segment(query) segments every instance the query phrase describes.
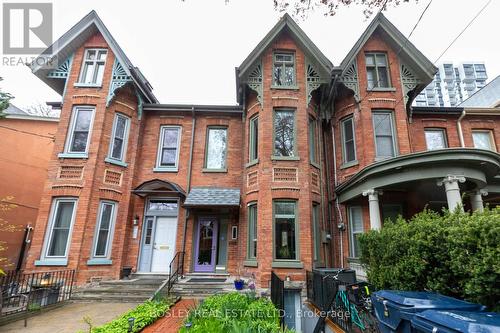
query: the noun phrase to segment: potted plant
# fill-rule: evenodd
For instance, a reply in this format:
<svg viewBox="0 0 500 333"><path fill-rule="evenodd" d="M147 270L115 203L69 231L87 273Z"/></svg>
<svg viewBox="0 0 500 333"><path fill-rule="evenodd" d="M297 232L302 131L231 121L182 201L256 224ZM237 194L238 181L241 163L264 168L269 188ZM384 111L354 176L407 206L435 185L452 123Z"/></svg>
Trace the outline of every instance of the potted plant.
<svg viewBox="0 0 500 333"><path fill-rule="evenodd" d="M245 280L241 279L240 269L241 270L238 266L237 273L236 277L234 281L234 285L236 290L242 290L244 287L244 281Z"/></svg>

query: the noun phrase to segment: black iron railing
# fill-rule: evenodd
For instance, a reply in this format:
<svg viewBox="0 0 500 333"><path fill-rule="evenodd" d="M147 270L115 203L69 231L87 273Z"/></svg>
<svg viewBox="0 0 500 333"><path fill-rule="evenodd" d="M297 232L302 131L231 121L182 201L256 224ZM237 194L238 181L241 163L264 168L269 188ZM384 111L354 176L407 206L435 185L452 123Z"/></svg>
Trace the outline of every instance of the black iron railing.
<svg viewBox="0 0 500 333"><path fill-rule="evenodd" d="M284 321L284 281L279 278L274 272L271 272L271 280L270 284L271 300L275 306L279 310L280 316L280 322L283 327Z"/></svg>
<svg viewBox="0 0 500 333"><path fill-rule="evenodd" d="M179 278L184 275L184 260L185 252L180 251L176 253L169 266L169 275L168 279L162 284L151 298L158 296L169 296L172 288Z"/></svg>
<svg viewBox="0 0 500 333"><path fill-rule="evenodd" d="M5 275L0 276L0 319L23 312L27 313L35 311L70 299L73 287L75 270L61 270L59 271L53 271L30 273L24 273L21 271L7 271Z"/></svg>

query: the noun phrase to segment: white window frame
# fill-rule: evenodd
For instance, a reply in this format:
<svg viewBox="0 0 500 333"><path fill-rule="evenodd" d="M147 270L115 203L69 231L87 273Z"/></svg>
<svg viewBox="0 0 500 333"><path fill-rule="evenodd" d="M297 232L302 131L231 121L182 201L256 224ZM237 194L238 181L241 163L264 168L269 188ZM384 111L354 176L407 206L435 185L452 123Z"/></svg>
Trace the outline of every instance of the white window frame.
<svg viewBox="0 0 500 333"><path fill-rule="evenodd" d="M113 201L105 200L101 200L99 206L99 211L97 217L96 226L95 230L91 257L98 259L109 259L111 255L112 243L114 236L114 230L116 221L117 211L117 203ZM100 229L102 223L102 219L104 211L104 205L112 205L112 210L110 218L110 222L108 232L108 236L106 241L105 254L103 255L98 255L96 254L98 238Z"/></svg>
<svg viewBox="0 0 500 333"><path fill-rule="evenodd" d="M44 242L42 254L42 259L49 260L66 259L68 256L68 251L71 244L72 234L73 228L75 221L77 207L78 203L78 199L73 197L62 197L58 198L53 198L52 203L51 212L49 216L49 221L47 227L47 231L46 236ZM69 202L74 203L71 219L69 231L64 256L52 256L48 254L53 235L53 229L57 213L60 203Z"/></svg>
<svg viewBox="0 0 500 333"><path fill-rule="evenodd" d="M479 149L485 149L476 147L476 145L474 141L474 134L477 133L486 133L489 135L490 143L490 150L496 152L496 145L493 130L489 129L472 129L471 133L473 145L474 145L474 148Z"/></svg>
<svg viewBox="0 0 500 333"><path fill-rule="evenodd" d="M372 111L372 119L373 133L375 148L375 159L378 160L382 160L396 157L398 154L398 150L396 137L395 122L394 115L392 111L388 110L376 110ZM377 142L377 136L375 126L373 114L387 114L390 116L391 132L393 147L393 155L391 156L379 156Z"/></svg>
<svg viewBox="0 0 500 333"><path fill-rule="evenodd" d="M206 131L205 146L204 167L203 171L223 172L227 172L228 168L228 164L229 142L229 130L227 126L209 125ZM210 130L224 130L226 133L226 140L225 155L224 168L212 168L208 166L210 151L209 147L210 147Z"/></svg>
<svg viewBox="0 0 500 333"><path fill-rule="evenodd" d="M109 54L108 48L89 48L85 49L84 56L82 62L78 82L74 85L78 86L97 87L102 87L102 81L104 78L104 72L100 82L97 82L97 76L96 68L98 63L104 66L103 72L105 69L106 64ZM94 67L93 68L94 72L92 77L96 79L96 82L91 83L87 83L83 82L84 74L84 70L87 63L92 63ZM97 56L98 52L106 51L106 58L103 60L105 61L96 59L92 60L87 59L88 53L91 51L95 51Z"/></svg>
<svg viewBox="0 0 500 333"><path fill-rule="evenodd" d="M112 133L110 140L108 155L108 158L113 161L125 162L127 149L128 145L129 132L130 128L130 119L129 117L117 112L114 117ZM113 154L113 150L114 142L116 134L117 123L120 118L125 119L125 126L123 139L123 143L121 151L120 158L116 158L112 156Z"/></svg>
<svg viewBox="0 0 500 333"><path fill-rule="evenodd" d="M341 120L340 124L341 129L342 151L342 158L343 164L344 166L353 165L357 163L356 137L354 123L354 119L353 115L351 115ZM345 135L345 123L347 122L350 121L352 130L353 139L352 139L354 147L354 159L350 161L347 161L347 153Z"/></svg>
<svg viewBox="0 0 500 333"><path fill-rule="evenodd" d="M96 108L93 106L74 106L72 112L71 120L65 146L65 154L72 155L87 155L89 150L90 143L93 130L93 123L94 121ZM72 147L74 133L78 116L78 112L81 110L88 110L92 111L92 113L87 140L85 150L84 152L75 152L71 151L71 145Z"/></svg>
<svg viewBox="0 0 500 333"><path fill-rule="evenodd" d="M448 144L447 140L446 129L442 128L424 128L424 135L426 143L426 146L427 150L435 150L448 148ZM444 147L442 148L435 148L431 149L429 146L429 142L427 140L427 135L426 137L427 132L437 132L441 133L443 139Z"/></svg>
<svg viewBox="0 0 500 333"><path fill-rule="evenodd" d="M349 237L350 241L349 252L349 256L352 258L359 258L360 253L356 253L356 250L354 245L355 241L354 235L357 234L361 234L365 232L364 230L363 211L363 207L361 206L350 206L348 207L349 215ZM354 226L353 217L353 212L352 214L353 209L360 209L361 213L361 219L362 231L355 231L353 227Z"/></svg>
<svg viewBox="0 0 500 333"><path fill-rule="evenodd" d="M272 80L272 88L289 89L296 88L297 84L297 74L296 57L295 52L285 51L275 51L273 54ZM285 67L290 67L290 65L293 65L293 81L289 86L283 82L280 84L276 84L274 74L275 67L279 66L283 70L287 68ZM277 60L277 56L292 56L292 61L282 60ZM282 71L283 76L284 75L284 71ZM283 77L279 78L283 80Z"/></svg>
<svg viewBox="0 0 500 333"><path fill-rule="evenodd" d="M175 125L164 125L160 127L159 143L158 144L157 155L156 166L154 171L159 171L176 172L178 171L180 151L182 134L182 127ZM162 152L163 150L164 132L168 129L176 129L178 132L178 137L176 151L176 157L174 166L165 166L161 165Z"/></svg>

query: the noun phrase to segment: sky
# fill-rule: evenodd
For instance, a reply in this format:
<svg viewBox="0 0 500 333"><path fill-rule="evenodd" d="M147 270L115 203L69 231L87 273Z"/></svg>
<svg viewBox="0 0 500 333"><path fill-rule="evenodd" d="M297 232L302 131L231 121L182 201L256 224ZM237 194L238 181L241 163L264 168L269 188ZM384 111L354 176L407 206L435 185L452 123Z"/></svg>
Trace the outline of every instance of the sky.
<svg viewBox="0 0 500 333"><path fill-rule="evenodd" d="M91 10L95 10L134 65L139 67L154 88L153 92L161 103L212 104L236 104L235 77L234 71L279 19L284 14L274 10L273 0L167 0L163 1L143 0L139 1L123 0L119 1L87 0L54 0L53 4L54 12L54 37L58 38ZM433 62L488 0L433 0L410 40L417 48ZM311 12L306 19L296 19L300 26L325 55L336 65L340 63L372 19L367 19L358 5L338 9L337 15L325 17L320 11ZM500 74L500 52L498 16L500 12L500 0L493 0L487 8L446 53L440 61L452 61L457 64L463 61L484 61L490 80ZM6 66L0 63L0 76L5 79L0 84L0 89L16 96L12 103L20 107L61 100L60 96L31 73L26 66ZM390 7L383 13L405 36L409 34L429 0L411 0L396 7Z"/></svg>

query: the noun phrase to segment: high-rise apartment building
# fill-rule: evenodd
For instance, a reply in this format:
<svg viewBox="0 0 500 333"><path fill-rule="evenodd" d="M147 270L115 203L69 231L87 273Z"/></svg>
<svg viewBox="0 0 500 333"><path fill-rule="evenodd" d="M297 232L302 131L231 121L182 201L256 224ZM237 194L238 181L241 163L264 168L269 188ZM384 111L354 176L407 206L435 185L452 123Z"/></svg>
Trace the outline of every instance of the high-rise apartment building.
<svg viewBox="0 0 500 333"><path fill-rule="evenodd" d="M435 75L434 80L415 98L414 106L456 106L465 100L478 90L485 86L487 78L486 68L483 62L463 62L456 68L452 62L444 62L439 66L438 71Z"/></svg>

